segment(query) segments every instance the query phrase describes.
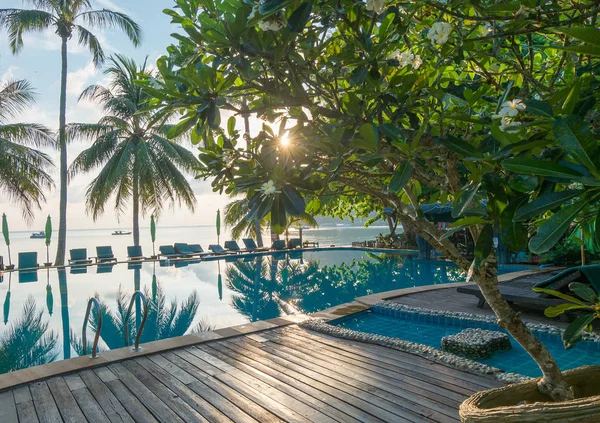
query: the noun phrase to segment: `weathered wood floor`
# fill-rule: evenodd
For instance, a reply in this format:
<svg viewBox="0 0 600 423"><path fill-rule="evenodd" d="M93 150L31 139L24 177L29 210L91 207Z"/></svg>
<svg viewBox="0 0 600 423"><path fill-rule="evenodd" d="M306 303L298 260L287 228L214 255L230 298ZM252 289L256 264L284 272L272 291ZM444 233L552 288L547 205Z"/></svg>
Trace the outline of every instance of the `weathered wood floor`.
<svg viewBox="0 0 600 423"><path fill-rule="evenodd" d="M419 357L382 347L343 340L305 331L294 325L251 335L214 341L183 349L128 360L33 383L0 393L0 419L1 423L54 422L232 422L454 422L458 421L457 405L473 392L501 385L495 381L448 368Z"/></svg>

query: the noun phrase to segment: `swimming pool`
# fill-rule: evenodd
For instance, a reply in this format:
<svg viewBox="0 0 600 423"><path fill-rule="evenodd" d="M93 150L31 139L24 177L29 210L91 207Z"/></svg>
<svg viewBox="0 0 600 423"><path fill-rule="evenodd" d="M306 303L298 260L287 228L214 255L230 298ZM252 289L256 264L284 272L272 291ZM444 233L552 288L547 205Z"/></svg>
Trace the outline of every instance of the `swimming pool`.
<svg viewBox="0 0 600 423"><path fill-rule="evenodd" d="M81 333L87 301L95 295L103 306L103 321L100 346L106 350L124 346L123 316L129 304L130 294L140 289L152 303L147 324L140 339L142 343L181 335L195 331L228 327L296 312L311 313L350 301L360 296L396 289L464 280L464 273L450 263L417 259L409 255L392 255L349 249L271 255L237 260L230 258L224 260L171 262L169 266L154 262L67 268L63 271L41 269L36 272L6 274L0 277L0 299L3 303L3 318L0 324L0 373L75 356L82 352ZM137 312L128 325L134 332L142 314ZM93 339L94 314L88 333L88 340ZM137 300L135 310L141 311L141 304Z"/></svg>
<svg viewBox="0 0 600 423"><path fill-rule="evenodd" d="M344 318L330 323L347 329L392 337L440 349L441 340L443 336L455 334L467 328L478 328L506 332L495 324L465 320L450 317L434 316L419 313L397 312L391 312L394 316L369 311ZM557 362L560 368L564 370L586 365L595 365L600 364L600 342L580 341L574 348L566 350L563 345L560 336L544 332L534 331L535 335L544 343ZM488 365L510 372L532 377L541 377L541 372L535 362L515 340L511 338L512 349L507 351L498 351L489 358L475 360Z"/></svg>

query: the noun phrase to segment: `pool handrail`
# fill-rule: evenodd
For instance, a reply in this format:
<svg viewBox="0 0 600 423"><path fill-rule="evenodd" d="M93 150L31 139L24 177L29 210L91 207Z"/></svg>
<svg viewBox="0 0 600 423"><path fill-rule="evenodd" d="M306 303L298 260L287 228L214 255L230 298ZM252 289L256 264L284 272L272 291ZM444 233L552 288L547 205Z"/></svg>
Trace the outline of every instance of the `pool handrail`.
<svg viewBox="0 0 600 423"><path fill-rule="evenodd" d="M97 347L101 330L102 324L102 316L101 307L99 301L94 297L89 299L86 311L82 330L82 334L83 354L87 354L87 342L86 331L89 320L90 313L92 304L94 305L97 313L97 317L98 321L97 326L95 333L94 340L92 348L92 354L91 358L93 359L97 358Z"/></svg>
<svg viewBox="0 0 600 423"><path fill-rule="evenodd" d="M128 309L128 310L124 318L124 327L125 347L129 346L128 320L130 316L136 296L139 296L143 304L144 308L143 313L143 317L141 322L135 339L134 346L133 350L137 352L140 348L139 349L139 344L140 338L148 316L148 307L147 300L143 293L139 290L136 290L132 295Z"/></svg>

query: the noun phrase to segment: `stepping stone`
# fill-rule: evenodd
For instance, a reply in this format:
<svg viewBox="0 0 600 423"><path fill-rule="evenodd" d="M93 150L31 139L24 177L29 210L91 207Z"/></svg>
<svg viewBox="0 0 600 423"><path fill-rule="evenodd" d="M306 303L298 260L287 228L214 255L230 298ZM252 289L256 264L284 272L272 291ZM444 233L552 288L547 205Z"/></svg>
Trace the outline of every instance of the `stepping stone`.
<svg viewBox="0 0 600 423"><path fill-rule="evenodd" d="M441 350L472 359L479 359L491 357L495 351L511 350L512 346L508 335L502 332L473 328L468 328L456 334L443 337L441 341Z"/></svg>

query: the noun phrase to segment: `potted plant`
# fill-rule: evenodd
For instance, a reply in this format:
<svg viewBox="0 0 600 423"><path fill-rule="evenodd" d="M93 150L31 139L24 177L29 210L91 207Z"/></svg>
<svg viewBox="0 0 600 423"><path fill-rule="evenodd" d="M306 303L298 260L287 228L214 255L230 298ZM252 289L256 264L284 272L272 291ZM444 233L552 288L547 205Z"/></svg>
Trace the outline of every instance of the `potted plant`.
<svg viewBox="0 0 600 423"><path fill-rule="evenodd" d="M566 401L550 402L542 396L537 388L538 381L534 380L505 387L477 393L461 404L460 411L461 420L465 423L527 422L560 421L584 422L597 420L600 403L600 385L597 380L600 376L600 366L585 366L563 372L564 378L574 391L574 399ZM567 301L563 304L547 308L544 313L548 317L555 317L567 312L574 311L579 314L562 333L562 340L566 349L570 349L582 339L585 333L592 331L592 322L600 317L600 299L595 291L590 286L577 282L569 283L569 289L574 296L550 289L534 288L534 291L554 296Z"/></svg>

